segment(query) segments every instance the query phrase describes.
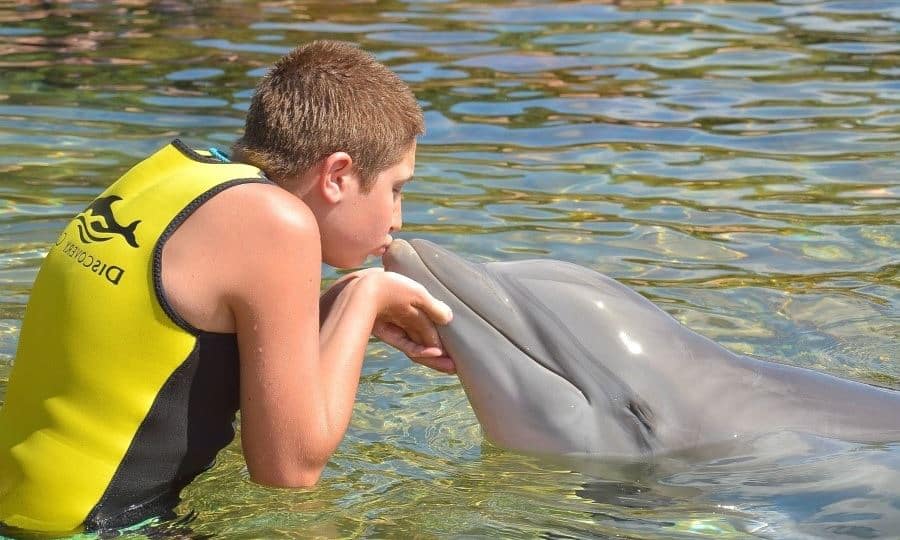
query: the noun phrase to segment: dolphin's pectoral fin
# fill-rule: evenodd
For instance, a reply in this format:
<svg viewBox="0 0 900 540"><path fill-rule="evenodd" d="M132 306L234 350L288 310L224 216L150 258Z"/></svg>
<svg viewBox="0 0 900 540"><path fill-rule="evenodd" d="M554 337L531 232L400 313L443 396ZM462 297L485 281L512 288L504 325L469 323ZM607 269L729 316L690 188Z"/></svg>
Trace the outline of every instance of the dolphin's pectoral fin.
<svg viewBox="0 0 900 540"><path fill-rule="evenodd" d="M652 423L653 417L652 412L646 404L631 399L628 404L628 409L641 424L645 430L651 433L654 431Z"/></svg>
<svg viewBox="0 0 900 540"><path fill-rule="evenodd" d="M651 439L655 436L653 422L653 415L652 411L646 403L635 399L630 399L623 414L628 418L625 420L632 424L632 433L636 441L638 446L643 452L648 453L652 451Z"/></svg>

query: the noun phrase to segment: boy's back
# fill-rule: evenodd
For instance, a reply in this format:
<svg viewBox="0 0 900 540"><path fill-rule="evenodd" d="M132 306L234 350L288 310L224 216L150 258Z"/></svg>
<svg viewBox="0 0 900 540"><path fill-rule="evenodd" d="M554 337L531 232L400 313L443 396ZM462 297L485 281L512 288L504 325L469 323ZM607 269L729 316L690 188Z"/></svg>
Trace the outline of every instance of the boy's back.
<svg viewBox="0 0 900 540"><path fill-rule="evenodd" d="M232 440L234 415L238 407L238 356L235 335L202 332L183 321L171 308L160 283L161 253L167 239L200 202L233 185L266 181L255 167L222 162L194 152L176 140L131 170L70 222L49 252L33 288L23 325L5 407L0 410L0 477L8 487L0 489L0 519L18 527L66 531L85 523L90 529L128 524L132 516L172 507L181 488L211 464L217 452Z"/></svg>

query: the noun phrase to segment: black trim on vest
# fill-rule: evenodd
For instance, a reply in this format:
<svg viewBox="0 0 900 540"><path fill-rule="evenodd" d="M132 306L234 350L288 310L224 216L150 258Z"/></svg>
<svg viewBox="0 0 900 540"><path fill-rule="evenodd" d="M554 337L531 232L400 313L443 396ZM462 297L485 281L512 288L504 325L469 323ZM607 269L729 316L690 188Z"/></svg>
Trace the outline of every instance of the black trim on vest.
<svg viewBox="0 0 900 540"><path fill-rule="evenodd" d="M119 528L170 512L180 501L180 491L198 475L211 467L218 452L233 440L235 415L239 405L239 365L236 334L203 333L199 335L194 348L183 363L172 373L157 395L104 493L85 519L84 526L88 532ZM132 361L143 362L150 359L137 357Z"/></svg>
<svg viewBox="0 0 900 540"><path fill-rule="evenodd" d="M184 155L190 159L200 162L210 164L223 164L223 162L214 156L207 156L200 154L180 140L176 138L170 143Z"/></svg>
<svg viewBox="0 0 900 540"><path fill-rule="evenodd" d="M181 328L195 336L204 331L195 327L181 317L168 301L162 283L162 251L165 243L183 222L204 203L214 196L231 187L249 183L273 183L265 177L258 178L245 178L230 180L216 186L198 196L176 215L168 225L158 239L152 255L152 279L157 301L170 319ZM216 159L216 163L221 163Z"/></svg>

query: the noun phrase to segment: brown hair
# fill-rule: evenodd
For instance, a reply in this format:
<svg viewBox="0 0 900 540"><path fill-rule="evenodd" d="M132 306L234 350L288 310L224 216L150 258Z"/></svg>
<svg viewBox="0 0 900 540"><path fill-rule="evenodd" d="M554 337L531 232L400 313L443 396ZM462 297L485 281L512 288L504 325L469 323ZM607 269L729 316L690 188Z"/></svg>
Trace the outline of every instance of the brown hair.
<svg viewBox="0 0 900 540"><path fill-rule="evenodd" d="M298 47L280 59L258 84L246 117L244 134L232 147L235 160L251 164L263 170L270 179L282 184L298 176L332 153L342 151L350 155L361 178L363 192L369 191L375 175L400 161L418 136L424 132L424 121L421 109L410 89L395 73L353 44L335 41L315 41Z"/></svg>

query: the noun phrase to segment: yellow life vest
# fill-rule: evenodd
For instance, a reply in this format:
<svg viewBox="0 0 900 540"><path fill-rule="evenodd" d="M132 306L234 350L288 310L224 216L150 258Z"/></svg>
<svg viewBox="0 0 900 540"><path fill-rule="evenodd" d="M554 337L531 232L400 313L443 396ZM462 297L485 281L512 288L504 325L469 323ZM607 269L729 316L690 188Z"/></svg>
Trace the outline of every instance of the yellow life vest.
<svg viewBox="0 0 900 540"><path fill-rule="evenodd" d="M166 302L160 278L162 247L169 236L201 204L226 188L248 182L268 182L257 167L221 161L208 152L198 152L175 140L128 171L71 221L51 247L35 281L26 310L4 405L0 411L0 522L9 527L46 531L103 528L140 516L136 512L174 494L210 464L216 453L234 437L232 422L237 403L236 365L217 366L216 351L227 350L236 357L234 335L204 333L183 321ZM219 388L218 376L226 380L227 388Z"/></svg>

